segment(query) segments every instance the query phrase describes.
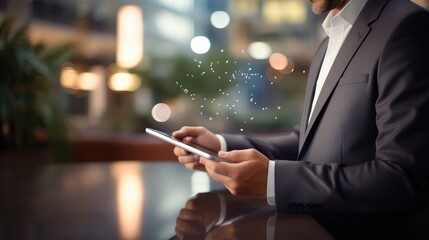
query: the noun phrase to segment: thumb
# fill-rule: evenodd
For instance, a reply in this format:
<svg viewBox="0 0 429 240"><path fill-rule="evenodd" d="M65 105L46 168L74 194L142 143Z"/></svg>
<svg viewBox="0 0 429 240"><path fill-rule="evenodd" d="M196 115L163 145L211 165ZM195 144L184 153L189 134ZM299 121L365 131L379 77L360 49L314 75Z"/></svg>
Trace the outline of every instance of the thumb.
<svg viewBox="0 0 429 240"><path fill-rule="evenodd" d="M244 161L247 160L246 154L244 154L244 151L240 150L232 150L234 151L225 152L227 151L222 151L218 152L218 156L233 163L239 163Z"/></svg>

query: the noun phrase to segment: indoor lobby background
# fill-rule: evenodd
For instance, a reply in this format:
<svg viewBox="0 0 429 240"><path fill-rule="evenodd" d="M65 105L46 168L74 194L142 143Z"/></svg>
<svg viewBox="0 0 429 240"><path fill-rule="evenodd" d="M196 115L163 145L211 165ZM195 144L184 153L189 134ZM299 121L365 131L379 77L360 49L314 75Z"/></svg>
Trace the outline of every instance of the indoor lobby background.
<svg viewBox="0 0 429 240"><path fill-rule="evenodd" d="M393 219L390 215L380 218L344 218L333 216L279 213L263 199L236 198L228 193L223 185L211 179L207 173L187 170L173 154L173 146L145 133L147 127L169 132L186 125L201 125L218 132L266 135L280 134L294 127L299 121L309 64L319 43L324 36L321 24L325 16L318 16L313 13L307 0L0 0L0 239L182 239L181 235L218 236L209 239L333 239L337 236L342 239L411 239L423 232L428 240L427 212L414 219ZM189 229L184 220L191 220L189 213L197 213L196 221L189 221ZM414 0L428 10L429 0ZM304 208L307 204L297 204L296 209Z"/></svg>
<svg viewBox="0 0 429 240"><path fill-rule="evenodd" d="M143 0L0 0L1 42L0 110L1 138L0 156L2 160L41 161L72 161L142 159L172 159L172 148L144 134L144 128L150 127L165 131L173 131L184 125L202 125L216 132L226 132L256 134L276 134L289 129L298 123L310 60L324 34L320 25L324 17L313 14L307 0ZM429 0L416 1L427 9ZM48 146L54 153L37 151ZM26 74L14 74L22 71Z"/></svg>

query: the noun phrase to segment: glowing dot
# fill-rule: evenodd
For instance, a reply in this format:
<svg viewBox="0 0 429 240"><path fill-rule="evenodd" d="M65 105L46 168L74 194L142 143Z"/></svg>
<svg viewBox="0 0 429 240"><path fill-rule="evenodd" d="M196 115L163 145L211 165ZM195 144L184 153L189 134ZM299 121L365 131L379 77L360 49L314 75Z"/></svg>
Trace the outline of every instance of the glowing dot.
<svg viewBox="0 0 429 240"><path fill-rule="evenodd" d="M157 103L152 109L152 116L155 121L160 122L164 122L168 120L170 118L171 114L171 110L169 106L167 104L163 103Z"/></svg>

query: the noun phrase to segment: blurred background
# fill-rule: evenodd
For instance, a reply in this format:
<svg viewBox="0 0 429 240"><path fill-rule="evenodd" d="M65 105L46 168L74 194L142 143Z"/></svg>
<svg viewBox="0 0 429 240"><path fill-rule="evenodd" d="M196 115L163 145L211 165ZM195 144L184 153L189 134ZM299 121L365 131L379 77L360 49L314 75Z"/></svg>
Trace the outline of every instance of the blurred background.
<svg viewBox="0 0 429 240"><path fill-rule="evenodd" d="M227 132L257 134L270 134L286 131L298 123L310 60L324 34L320 25L325 16L317 16L312 13L309 2L302 0L173 0L133 0L0 0L0 97L1 149L4 159L12 157L6 153L13 153L21 149L36 149L47 144L62 155L56 158L66 159L65 155L75 155L71 159L82 158L79 152L92 150L88 142L118 141L143 144L150 140L141 138L147 126L166 131L173 131L184 125L202 125L216 132ZM117 158L129 158L148 154L143 152L135 155L125 155ZM428 0L416 1L420 5L428 8Z"/></svg>

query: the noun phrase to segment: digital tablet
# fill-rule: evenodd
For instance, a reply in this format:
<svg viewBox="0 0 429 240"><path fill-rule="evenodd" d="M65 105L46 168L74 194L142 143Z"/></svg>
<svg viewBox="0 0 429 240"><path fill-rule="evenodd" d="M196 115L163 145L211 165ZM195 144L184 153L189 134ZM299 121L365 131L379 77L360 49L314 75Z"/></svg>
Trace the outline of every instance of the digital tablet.
<svg viewBox="0 0 429 240"><path fill-rule="evenodd" d="M188 151L189 152L205 158L210 160L227 162L229 161L218 157L216 152L202 146L196 144L186 143L183 142L177 139L173 138L171 134L150 128L146 128L145 131L149 134L163 140Z"/></svg>

